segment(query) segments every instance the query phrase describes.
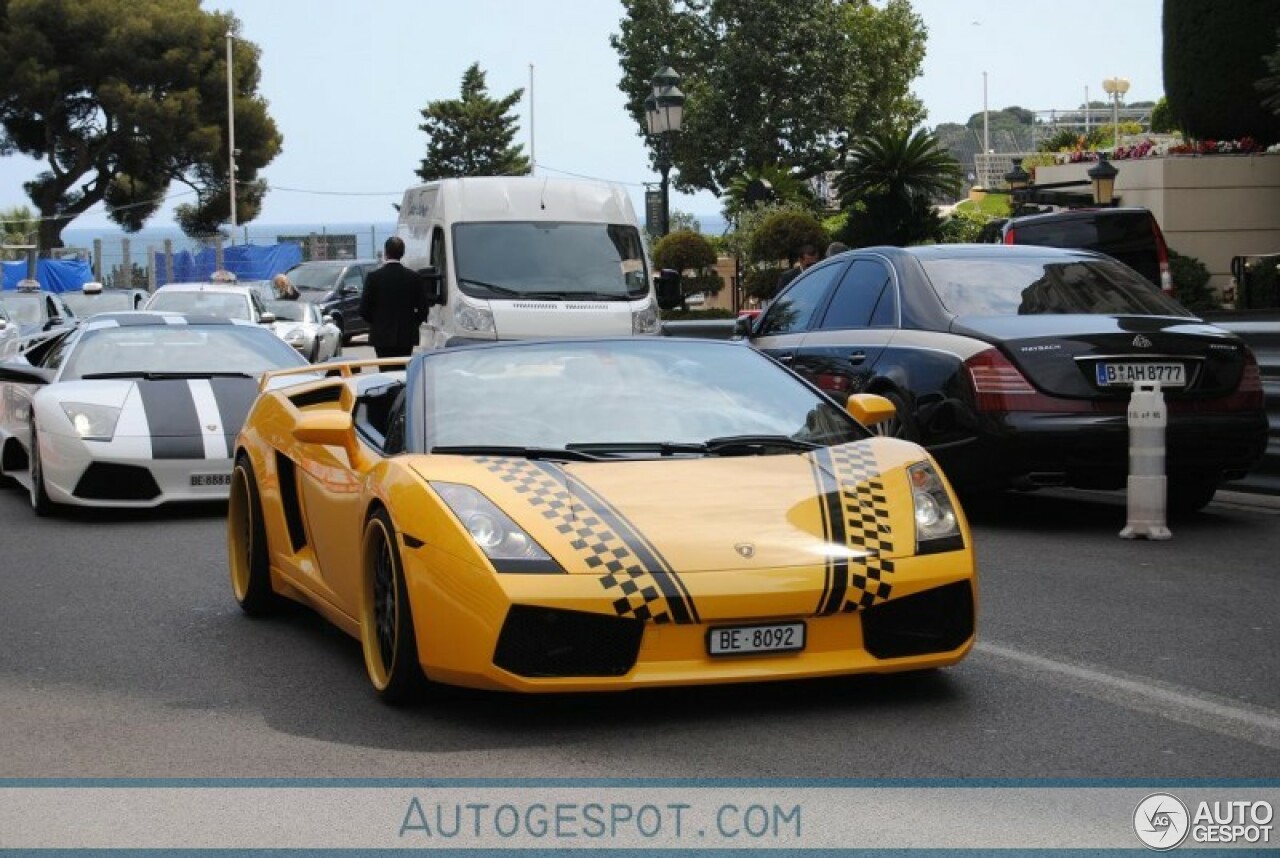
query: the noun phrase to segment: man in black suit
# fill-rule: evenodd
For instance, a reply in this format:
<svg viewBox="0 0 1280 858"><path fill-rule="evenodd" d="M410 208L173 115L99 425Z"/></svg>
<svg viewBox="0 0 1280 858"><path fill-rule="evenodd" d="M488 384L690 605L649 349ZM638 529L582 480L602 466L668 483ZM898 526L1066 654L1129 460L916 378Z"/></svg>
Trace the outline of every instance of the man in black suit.
<svg viewBox="0 0 1280 858"><path fill-rule="evenodd" d="M385 264L367 275L360 306L360 314L369 324L369 341L379 358L408 357L419 342L419 326L425 320L428 311L424 287L419 275L405 268L401 262L405 251L404 240L392 235L384 244Z"/></svg>

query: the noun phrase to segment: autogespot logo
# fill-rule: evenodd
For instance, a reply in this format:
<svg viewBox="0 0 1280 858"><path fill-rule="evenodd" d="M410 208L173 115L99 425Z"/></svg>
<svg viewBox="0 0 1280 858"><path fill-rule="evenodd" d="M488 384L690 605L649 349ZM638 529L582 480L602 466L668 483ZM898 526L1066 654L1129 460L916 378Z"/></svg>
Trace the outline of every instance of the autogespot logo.
<svg viewBox="0 0 1280 858"><path fill-rule="evenodd" d="M1189 814L1184 804L1174 796L1162 793L1158 793L1147 796L1139 803L1134 812L1133 821L1135 831L1144 845L1154 850L1163 851L1172 849L1180 845L1187 836L1189 828Z"/></svg>

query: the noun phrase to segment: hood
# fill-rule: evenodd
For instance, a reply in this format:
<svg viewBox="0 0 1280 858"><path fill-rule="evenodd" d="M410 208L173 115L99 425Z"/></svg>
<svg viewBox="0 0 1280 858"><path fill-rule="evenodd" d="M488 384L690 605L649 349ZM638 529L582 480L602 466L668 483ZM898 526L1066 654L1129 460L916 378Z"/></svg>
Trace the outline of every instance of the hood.
<svg viewBox="0 0 1280 858"><path fill-rule="evenodd" d="M1227 395L1236 389L1244 369L1246 351L1243 342L1231 332L1190 317L1123 315L1041 315L955 318L951 332L980 339L995 345L1037 387L1053 395L1083 398L1128 397L1132 387L1121 384L1110 386L1099 383L1099 369L1109 364L1165 364L1183 367L1184 385L1165 391L1172 398L1189 398Z"/></svg>
<svg viewBox="0 0 1280 858"><path fill-rule="evenodd" d="M556 463L510 458L420 456L410 465L424 478L472 484L505 511L571 574L599 574L634 562L649 570L668 569L682 574L743 568L748 557L752 568L815 567L834 559L875 555L887 558L913 554L915 546L914 521L903 467L925 457L918 446L890 439L871 439L803 454L724 458L639 460L583 463Z"/></svg>
<svg viewBox="0 0 1280 858"><path fill-rule="evenodd" d="M64 403L91 403L121 408L111 444L128 444L142 438L150 439L152 459L177 459L229 458L237 435L257 395L257 380L249 378L110 379L73 381L49 386L44 394Z"/></svg>
<svg viewBox="0 0 1280 858"><path fill-rule="evenodd" d="M632 333L632 303L622 299L615 301L582 301L543 299L522 300L490 300L488 304L493 316L497 339L524 339L554 337L626 336Z"/></svg>

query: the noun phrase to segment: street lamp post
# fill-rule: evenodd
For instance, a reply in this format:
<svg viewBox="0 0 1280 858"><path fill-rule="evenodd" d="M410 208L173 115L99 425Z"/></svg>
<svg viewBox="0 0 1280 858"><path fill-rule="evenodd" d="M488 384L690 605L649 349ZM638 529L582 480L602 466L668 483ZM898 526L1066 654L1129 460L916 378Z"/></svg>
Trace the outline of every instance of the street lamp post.
<svg viewBox="0 0 1280 858"><path fill-rule="evenodd" d="M1113 151L1119 144L1119 118L1118 114L1121 97L1130 89L1130 82L1127 78L1119 77L1113 77L1103 80L1102 85L1105 92L1112 97L1113 105Z"/></svg>
<svg viewBox="0 0 1280 858"><path fill-rule="evenodd" d="M684 95L678 87L680 76L668 65L656 72L651 82L652 92L645 102L646 115L649 135L655 138L656 165L661 175L661 196L662 218L660 226L660 236L668 235L670 224L669 175L672 165L671 154L673 135L680 131L683 118Z"/></svg>
<svg viewBox="0 0 1280 858"><path fill-rule="evenodd" d="M235 145L234 102L233 69L233 32L229 29L226 33L226 66L227 88L228 136L230 218L230 225L233 232L237 226L236 188L236 167L235 160L237 151Z"/></svg>

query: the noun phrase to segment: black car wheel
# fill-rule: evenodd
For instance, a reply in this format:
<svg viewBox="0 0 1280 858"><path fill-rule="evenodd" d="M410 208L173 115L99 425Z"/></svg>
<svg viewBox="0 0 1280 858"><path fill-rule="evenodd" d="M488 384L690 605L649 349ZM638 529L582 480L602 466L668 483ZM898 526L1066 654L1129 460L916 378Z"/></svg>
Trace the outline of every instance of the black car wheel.
<svg viewBox="0 0 1280 858"><path fill-rule="evenodd" d="M53 515L59 506L52 501L47 491L39 449L39 441L34 421L31 426L30 437L31 448L30 453L30 477L31 481L30 498L32 509L37 516L44 517Z"/></svg>
<svg viewBox="0 0 1280 858"><path fill-rule="evenodd" d="M413 618L393 525L386 511L380 508L370 516L365 528L363 551L366 581L362 613L361 636L369 679L381 700L389 705L398 705L414 701L421 696L427 684L419 662Z"/></svg>
<svg viewBox="0 0 1280 858"><path fill-rule="evenodd" d="M1193 476L1184 477L1170 476L1167 482L1167 505L1169 513L1173 515L1186 515L1200 511L1211 502L1218 488L1217 477Z"/></svg>
<svg viewBox="0 0 1280 858"><path fill-rule="evenodd" d="M251 617L273 613L279 606L280 600L271 587L266 529L253 467L248 455L242 452L237 457L233 470L228 510L228 556L233 595L242 610Z"/></svg>

